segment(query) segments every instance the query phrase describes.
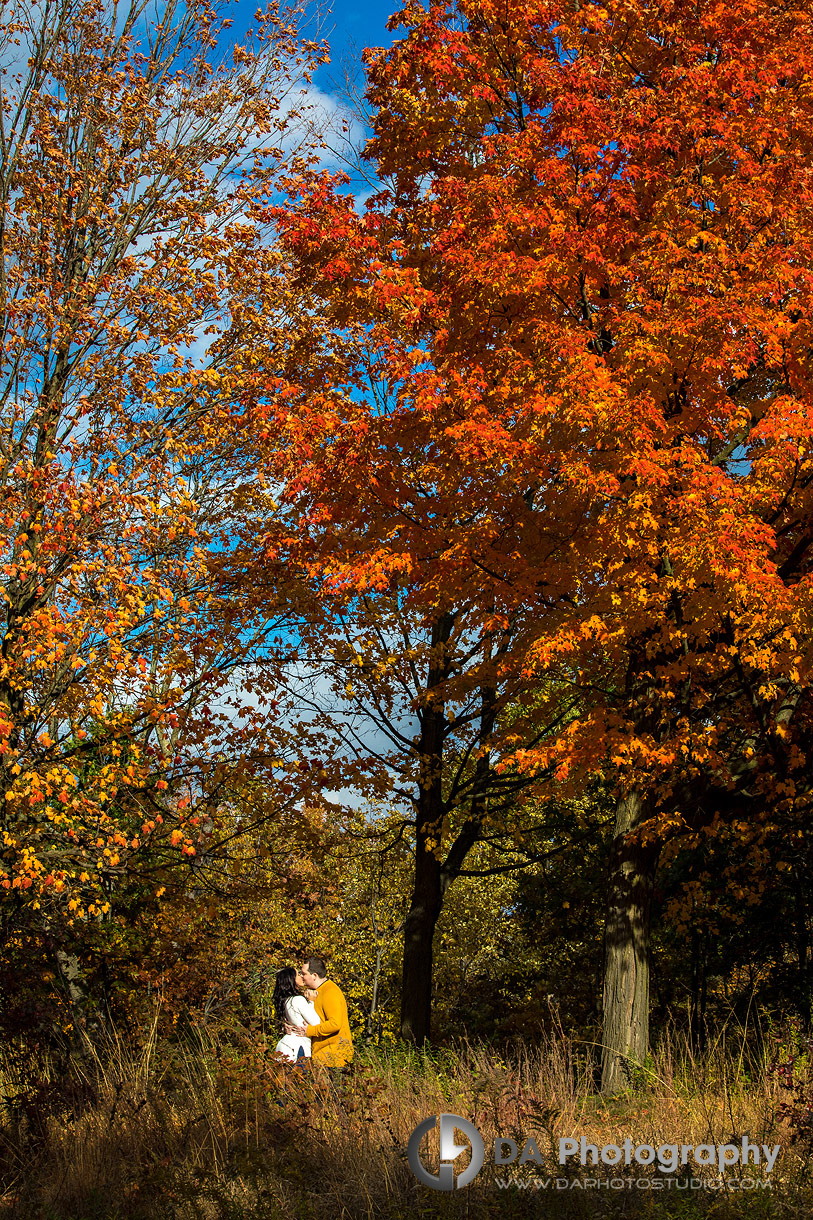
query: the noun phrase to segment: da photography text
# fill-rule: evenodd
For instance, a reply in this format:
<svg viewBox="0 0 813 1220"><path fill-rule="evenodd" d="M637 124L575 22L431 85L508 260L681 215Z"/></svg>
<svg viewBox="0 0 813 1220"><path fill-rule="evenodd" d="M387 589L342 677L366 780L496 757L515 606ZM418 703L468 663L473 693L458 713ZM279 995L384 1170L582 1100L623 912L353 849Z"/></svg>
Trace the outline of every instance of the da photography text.
<svg viewBox="0 0 813 1220"><path fill-rule="evenodd" d="M573 1160L583 1166L651 1165L664 1172L672 1173L691 1162L699 1166L727 1170L737 1165L763 1165L768 1173L774 1168L781 1147L754 1144L745 1135L739 1144L728 1143L721 1145L662 1144L657 1147L647 1144L635 1144L628 1138L619 1144L593 1145L584 1138L563 1138L558 1141L558 1161L562 1166ZM467 1186L475 1179L487 1159L484 1140L474 1124L458 1115L444 1113L424 1119L414 1130L408 1143L407 1158L412 1172L422 1184L436 1190L449 1191ZM521 1149L513 1138L497 1136L490 1151L494 1166L521 1165L543 1166L543 1157L533 1136L526 1138ZM435 1127L439 1127L439 1167L436 1173L429 1171L421 1157L421 1142ZM455 1161L470 1149L469 1163L457 1174ZM463 1135L466 1142L456 1143L457 1132Z"/></svg>
<svg viewBox="0 0 813 1220"><path fill-rule="evenodd" d="M596 1166L600 1164L608 1166L639 1164L637 1165L653 1165L670 1173L692 1161L702 1167L716 1167L723 1170L739 1165L764 1165L768 1172L772 1171L780 1151L780 1145L770 1146L751 1143L747 1136L743 1136L739 1145L730 1143L719 1145L662 1144L657 1147L648 1144L634 1145L628 1137L621 1145L609 1144L598 1147L585 1139L563 1138L558 1141L558 1164L565 1164L578 1154L578 1164Z"/></svg>

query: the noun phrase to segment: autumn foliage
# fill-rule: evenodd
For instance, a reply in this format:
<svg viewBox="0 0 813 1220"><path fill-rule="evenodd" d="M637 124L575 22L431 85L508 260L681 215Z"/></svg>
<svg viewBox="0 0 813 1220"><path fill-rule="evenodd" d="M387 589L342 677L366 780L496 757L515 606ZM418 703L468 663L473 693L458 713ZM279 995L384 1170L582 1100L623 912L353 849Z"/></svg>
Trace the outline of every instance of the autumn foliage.
<svg viewBox="0 0 813 1220"><path fill-rule="evenodd" d="M111 16L103 4L67 2L3 14L0 34L4 58L0 119L2 347L0 351L0 533L3 627L0 667L0 761L4 810L0 868L6 945L50 969L69 928L78 933L118 914L118 898L129 883L147 909L162 892L164 867L190 863L216 850L223 820L247 776L257 779L274 757L279 781L274 801L254 802L258 818L278 816L303 786L285 781L282 744L271 750L265 725L269 707L245 696L246 676L273 695L270 636L285 615L280 587L252 601L237 596L224 552L238 563L240 541L267 506L242 442L242 403L256 345L274 346L293 302L279 258L251 210L268 201L280 168L306 165L314 142L302 112L301 89L321 50L297 36L294 15L270 7L249 39L222 61L214 52L225 23L207 4L168 4L158 25L138 3ZM263 660L264 680L251 668ZM35 948L25 938L38 927Z"/></svg>
<svg viewBox="0 0 813 1220"><path fill-rule="evenodd" d="M289 366L297 407L285 417L290 455L287 493L307 531L295 540L327 589L402 588L404 603L433 621L462 601L472 633L510 624L513 642L499 669L538 680L538 739L531 747L504 715L483 747L500 751L499 767L574 786L596 772L608 778L619 799L608 945L619 957L604 1007L648 1005L644 968L652 871L660 843L748 809L744 820L802 813L809 803L811 468L811 17L807 4L622 3L604 4L409 4L392 20L396 44L368 59L374 135L366 150L384 187L359 213L338 179L302 180L281 220L286 243L299 259L302 281L322 299L322 334L308 321L315 376ZM560 720L563 689L577 696L577 714Z"/></svg>
<svg viewBox="0 0 813 1220"><path fill-rule="evenodd" d="M29 970L28 1008L5 999L0 1018L17 1029L61 990L63 1030L90 1008L89 991L134 1021L136 993L159 994L167 1021L208 1022L233 1009L255 1031L273 966L307 949L324 950L345 979L360 1032L383 1041L400 1035L420 1044L438 1029L480 1029L511 1007L503 1032L540 1033L557 974L582 971L565 1006L604 1048L603 1090L625 1087L647 1056L651 961L685 940L691 961L691 1037L701 1040L709 972L738 976L747 910L772 989L793 969L802 1020L813 1020L813 895L806 822L810 805L813 536L813 192L813 16L803 0L615 2L410 2L391 19L392 47L365 53L371 136L362 155L377 191L359 205L345 176L326 170L303 90L325 50L296 29L303 14L271 6L224 58L230 23L205 3L170 0L158 21L138 1L114 17L101 4L66 1L1 16L0 200L0 569L4 619L0 664L0 763L4 812L0 873L0 983ZM793 907L794 937L771 957L771 905ZM683 995L660 971L662 1008Z"/></svg>
<svg viewBox="0 0 813 1220"><path fill-rule="evenodd" d="M765 744L781 750L781 706L806 672L803 642L792 633L807 612L809 254L807 12L757 5L734 16L709 5L702 18L679 6L566 9L476 5L476 10L408 7L397 20L407 34L370 68L377 133L368 150L388 188L361 215L325 181L303 193L286 229L331 317L361 327L393 391L383 411L368 402L302 392L303 415L288 420L294 453L308 460L290 486L323 519L336 519L329 568L332 580L376 584L403 571L440 604L445 590L476 589L504 612L528 619L522 664L593 678L592 706L566 736L515 762L524 766L609 762L622 773L723 767L745 745L741 706L704 724L713 700L745 678L764 723ZM362 357L352 350L346 386L364 381ZM619 684L633 657L635 692Z"/></svg>

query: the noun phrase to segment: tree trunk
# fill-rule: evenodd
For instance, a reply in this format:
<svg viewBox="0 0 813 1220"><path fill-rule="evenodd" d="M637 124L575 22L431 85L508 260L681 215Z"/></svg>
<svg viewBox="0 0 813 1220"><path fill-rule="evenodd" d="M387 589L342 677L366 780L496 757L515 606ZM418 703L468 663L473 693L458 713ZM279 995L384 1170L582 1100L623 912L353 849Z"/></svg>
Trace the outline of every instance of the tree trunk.
<svg viewBox="0 0 813 1220"><path fill-rule="evenodd" d="M707 962L706 939L705 934L700 932L696 928L692 930L691 947L691 972L692 978L690 1020L690 1037L693 1048L701 1055L706 1049L706 1024Z"/></svg>
<svg viewBox="0 0 813 1220"><path fill-rule="evenodd" d="M420 1046L429 1039L431 1031L431 1006L434 932L442 904L440 864L434 854L426 849L424 834L416 852L415 882L410 909L405 922L402 985L401 1037Z"/></svg>
<svg viewBox="0 0 813 1220"><path fill-rule="evenodd" d="M469 814L450 845L444 861L441 852L444 819L448 812L443 786L444 746L448 729L442 699L431 693L448 675L445 644L449 641L454 616L447 614L440 618L433 629L432 658L427 685L428 698L421 716L421 732L419 741L420 767L414 887L410 909L404 927L404 950L402 987L401 1036L419 1046L430 1038L434 932L448 887L461 872L469 851L479 838L487 809L492 756L487 748L496 720L496 691L489 683L481 686L479 744L484 747L475 764ZM483 655L490 660L491 652L487 645Z"/></svg>
<svg viewBox="0 0 813 1220"><path fill-rule="evenodd" d="M434 690L448 675L446 649L453 623L452 615L443 614L432 628L432 651L426 685L427 699L420 713L421 730L418 743L419 765L419 793L417 809L414 887L410 907L404 926L404 948L402 982L401 1037L420 1046L430 1037L433 952L434 931L442 905L443 889L440 857L445 809L442 786L443 770L443 751L446 733L444 703Z"/></svg>
<svg viewBox="0 0 813 1220"><path fill-rule="evenodd" d="M628 1086L631 1079L631 1069L645 1060L648 1048L649 1020L649 955L651 899L656 850L638 843L635 833L643 820L644 803L639 792L632 792L618 803L612 854L605 936L605 955L603 1001L603 1046L601 1092L609 1095Z"/></svg>

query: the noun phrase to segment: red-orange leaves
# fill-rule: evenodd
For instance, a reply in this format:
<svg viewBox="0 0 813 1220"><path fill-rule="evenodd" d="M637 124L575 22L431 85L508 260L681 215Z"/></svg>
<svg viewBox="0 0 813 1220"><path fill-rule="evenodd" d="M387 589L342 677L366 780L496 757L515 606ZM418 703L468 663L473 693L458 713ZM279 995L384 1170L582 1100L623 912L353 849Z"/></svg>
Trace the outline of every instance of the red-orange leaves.
<svg viewBox="0 0 813 1220"><path fill-rule="evenodd" d="M495 610L512 623L512 644L502 668L579 692L580 715L564 732L504 752L500 766L557 766L560 778L612 761L619 782L652 782L663 795L691 758L714 786L755 779L768 793L790 756L774 729L783 715L791 738L808 698L813 530L813 395L809 341L813 312L813 25L808 4L747 0L743 8L712 3L484 4L410 4L393 20L402 37L368 62L375 137L366 151L388 188L357 217L337 180L302 182L281 224L301 277L323 297L319 317L309 322L313 360L290 368L289 384L300 386L297 416L287 418L286 491L308 535L298 542L312 572L361 591L389 576L410 608L469 605L473 631ZM539 697L540 724L558 704ZM781 643L789 624L798 646Z"/></svg>

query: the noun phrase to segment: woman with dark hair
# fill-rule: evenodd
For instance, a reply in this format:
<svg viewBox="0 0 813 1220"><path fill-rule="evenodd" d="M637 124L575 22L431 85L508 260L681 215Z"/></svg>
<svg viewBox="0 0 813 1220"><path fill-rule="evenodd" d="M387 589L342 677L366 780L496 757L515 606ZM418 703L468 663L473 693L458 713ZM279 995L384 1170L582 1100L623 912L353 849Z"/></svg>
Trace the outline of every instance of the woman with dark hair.
<svg viewBox="0 0 813 1220"><path fill-rule="evenodd" d="M287 1022L296 1026L319 1024L320 1019L313 1004L301 993L305 986L301 973L288 965L279 970L276 975L273 1002L277 1020L282 1027ZM310 1038L286 1032L276 1045L275 1051L293 1063L299 1058L311 1056L311 1042Z"/></svg>

